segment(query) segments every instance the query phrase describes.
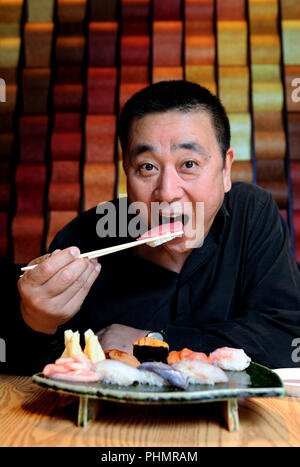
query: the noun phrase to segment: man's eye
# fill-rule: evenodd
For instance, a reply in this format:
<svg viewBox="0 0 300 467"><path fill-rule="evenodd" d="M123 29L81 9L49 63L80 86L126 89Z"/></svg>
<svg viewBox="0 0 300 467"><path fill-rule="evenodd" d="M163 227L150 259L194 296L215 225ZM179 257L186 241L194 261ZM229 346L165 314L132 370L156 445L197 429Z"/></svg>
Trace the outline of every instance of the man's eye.
<svg viewBox="0 0 300 467"><path fill-rule="evenodd" d="M145 163L147 164L143 164L140 168L142 170L150 171L153 170L154 166L150 163Z"/></svg>
<svg viewBox="0 0 300 467"><path fill-rule="evenodd" d="M194 167L195 163L192 161L188 161L184 163L184 167L189 169Z"/></svg>

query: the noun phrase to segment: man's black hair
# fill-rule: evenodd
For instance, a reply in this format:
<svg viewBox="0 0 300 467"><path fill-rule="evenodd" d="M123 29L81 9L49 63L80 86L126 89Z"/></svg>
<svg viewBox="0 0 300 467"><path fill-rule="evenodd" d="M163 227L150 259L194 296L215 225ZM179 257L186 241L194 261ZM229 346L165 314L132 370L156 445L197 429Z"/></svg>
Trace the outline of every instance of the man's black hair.
<svg viewBox="0 0 300 467"><path fill-rule="evenodd" d="M228 150L230 146L230 124L225 110L219 99L206 88L194 83L186 81L175 80L173 81L164 81L153 84L143 89L132 96L125 104L120 115L119 124L119 131L120 141L124 158L127 147L130 127L133 120L144 116L151 113L160 113L172 110L177 110L182 112L199 111L206 111L210 116L211 120L224 162Z"/></svg>

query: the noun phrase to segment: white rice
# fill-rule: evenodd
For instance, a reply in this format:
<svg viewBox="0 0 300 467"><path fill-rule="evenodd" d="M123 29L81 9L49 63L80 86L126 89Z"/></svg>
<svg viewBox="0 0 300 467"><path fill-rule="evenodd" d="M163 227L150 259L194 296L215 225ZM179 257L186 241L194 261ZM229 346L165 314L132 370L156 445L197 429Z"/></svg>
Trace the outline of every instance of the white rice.
<svg viewBox="0 0 300 467"><path fill-rule="evenodd" d="M94 369L100 380L106 383L127 386L137 382L156 386L163 386L168 384L163 378L158 375L146 370L138 370L137 368L116 360L111 360L107 359L99 362L95 364Z"/></svg>
<svg viewBox="0 0 300 467"><path fill-rule="evenodd" d="M215 351L216 353L212 352L210 356L215 366L216 365L223 370L238 371L242 371L250 365L251 359L244 351L243 349L235 349L233 348L228 350L231 355L231 358L226 357L226 355L224 352L224 358L222 358L222 352L217 353L218 351L218 349ZM213 358L216 354L217 358Z"/></svg>

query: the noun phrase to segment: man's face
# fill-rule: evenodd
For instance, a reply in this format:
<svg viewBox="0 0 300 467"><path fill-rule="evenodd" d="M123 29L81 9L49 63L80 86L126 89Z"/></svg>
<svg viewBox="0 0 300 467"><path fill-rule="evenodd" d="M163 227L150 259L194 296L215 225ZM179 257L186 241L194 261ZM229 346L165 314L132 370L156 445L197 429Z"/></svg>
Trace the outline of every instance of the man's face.
<svg viewBox="0 0 300 467"><path fill-rule="evenodd" d="M130 128L124 166L127 177L127 189L129 201L134 202L138 201L145 203L146 210L142 216L147 212L149 228L151 220L151 203L165 203L161 205L159 222L167 222L168 219L186 212L185 203L192 207L185 226L185 230L195 222L197 202L204 202L204 236L208 232L218 211L222 204L225 192L229 191L231 187L230 171L233 160L233 150L228 151L224 165L221 153L209 115L203 111L185 112L175 111L169 111L160 113L152 113L133 121ZM187 251L187 237L184 236L165 243L163 247L178 253Z"/></svg>

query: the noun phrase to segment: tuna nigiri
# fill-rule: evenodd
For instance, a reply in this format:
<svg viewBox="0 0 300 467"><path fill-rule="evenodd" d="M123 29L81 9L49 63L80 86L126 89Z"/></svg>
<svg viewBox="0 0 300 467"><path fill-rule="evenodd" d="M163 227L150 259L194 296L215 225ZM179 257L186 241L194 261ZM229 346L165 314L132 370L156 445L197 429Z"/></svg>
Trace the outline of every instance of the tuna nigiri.
<svg viewBox="0 0 300 467"><path fill-rule="evenodd" d="M163 243L169 241L177 236L183 235L183 226L182 222L179 221L167 224L161 224L144 233L143 235L138 238L138 240L143 240L149 238L149 242L147 242L148 245L154 247L158 246ZM160 235L164 235L170 233L175 235L170 237L166 239L157 239L156 241L152 242L151 243L151 238L156 237Z"/></svg>

